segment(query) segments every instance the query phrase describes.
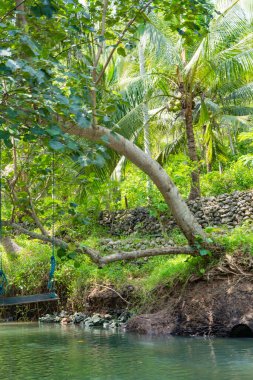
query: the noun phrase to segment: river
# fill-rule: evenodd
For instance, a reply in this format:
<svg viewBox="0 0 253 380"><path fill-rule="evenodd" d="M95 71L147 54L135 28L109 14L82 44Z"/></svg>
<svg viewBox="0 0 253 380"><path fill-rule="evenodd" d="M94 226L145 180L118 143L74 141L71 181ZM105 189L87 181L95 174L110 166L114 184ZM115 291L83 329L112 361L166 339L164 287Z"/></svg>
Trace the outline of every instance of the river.
<svg viewBox="0 0 253 380"><path fill-rule="evenodd" d="M175 337L161 338L153 338L106 330L87 330L81 327L69 326L29 324L0 324L0 380L7 380L129 380L175 380L180 379L193 380L253 380L253 339L212 339Z"/></svg>

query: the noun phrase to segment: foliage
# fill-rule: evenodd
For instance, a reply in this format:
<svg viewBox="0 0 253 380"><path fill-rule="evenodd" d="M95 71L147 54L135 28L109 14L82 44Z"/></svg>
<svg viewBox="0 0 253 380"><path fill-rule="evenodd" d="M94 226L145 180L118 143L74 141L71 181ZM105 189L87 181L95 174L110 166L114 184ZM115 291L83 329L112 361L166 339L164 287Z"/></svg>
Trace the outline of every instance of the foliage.
<svg viewBox="0 0 253 380"><path fill-rule="evenodd" d="M214 228L210 227L208 230L211 235L215 236L216 240L220 241L225 247L227 251L231 254L238 251L244 254L249 253L253 255L253 226L251 221L247 221L241 226L239 226L230 231L226 227L220 228Z"/></svg>
<svg viewBox="0 0 253 380"><path fill-rule="evenodd" d="M73 124L83 129L100 125L109 129L112 137L117 132L140 148L144 145L144 106L148 107L152 156L157 158L178 187L183 197L187 198L191 185L191 172L200 169L202 195L214 195L253 188L252 149L252 102L253 98L252 13L247 1L220 1L214 2L201 0L131 1L104 2L100 1L80 2L76 0L28 0L24 2L25 12L17 11L11 0L0 3L1 46L0 51L0 138L2 150L3 217L45 235L55 229L56 235L74 246L74 242L82 242L95 247L99 247L99 238L106 234L96 223L99 212L103 209L114 209L149 205L152 214L158 216L167 208L160 193L154 186L147 186L147 176L106 146L107 141L102 137L99 145L71 135ZM204 266L202 258L186 260L182 255L175 258L152 258L147 261L114 264L100 270L85 257L78 256L74 253L60 256L56 278L59 288L74 298L80 290L101 282L120 286L124 282L132 283L148 291L160 283L171 284L178 278L184 280L192 273L202 273ZM40 291L45 289L49 265L50 246L30 241L21 235L14 238L24 248L21 256L15 261L8 257L4 258L11 285L20 292ZM217 238L231 251L242 246L247 251L252 243L251 226L244 226ZM185 128L186 102L190 96L198 161L189 161ZM144 56L146 73L143 77L139 76L138 47L140 36L145 36ZM185 244L184 236L173 230L172 237L177 244Z"/></svg>
<svg viewBox="0 0 253 380"><path fill-rule="evenodd" d="M233 163L220 174L218 171L214 171L201 176L201 186L203 195L209 196L210 195L219 195L225 193L230 193L234 191L239 191L248 190L253 188L253 172L252 168L248 168L240 161Z"/></svg>
<svg viewBox="0 0 253 380"><path fill-rule="evenodd" d="M57 259L58 263L56 275L56 285L58 291L70 300L75 302L86 292L97 284L101 284L114 286L119 290L125 284L131 284L137 287L139 292L145 296L145 292L150 290L160 283L167 284L171 284L176 280L184 280L199 267L198 260L191 260L187 260L186 256L182 255L175 258L165 258L163 257L151 258L148 261L142 260L126 263L114 263L101 269L94 265L86 256L78 256L75 260ZM17 240L24 246L20 258L16 260L12 260L4 255L4 263L9 281L9 288L24 294L28 293L44 291L47 281L49 268L50 248L34 241L31 245L29 240L22 236ZM93 245L96 247L100 240L93 236ZM91 238L87 242L92 245Z"/></svg>
<svg viewBox="0 0 253 380"><path fill-rule="evenodd" d="M253 168L245 166L241 159L238 161L228 163L221 174L217 169L209 173L201 173L201 191L204 196L213 196L225 193L230 193L234 191L241 191L253 189ZM124 197L126 196L128 201L128 205L130 208L141 207L148 205L153 209L159 211L166 211L166 206L162 198L157 189L153 187L149 192L147 191L146 180L146 176L138 170L136 170L133 166L129 165L127 169L126 177L121 183L119 187L121 195L121 202L114 202L111 206L112 209L125 208L125 202ZM186 156L182 154L172 155L169 165L168 163L165 168L179 189L182 195L186 198L189 192L190 180L191 166ZM138 187L138 192L134 191Z"/></svg>
<svg viewBox="0 0 253 380"><path fill-rule="evenodd" d="M159 286L166 286L168 289L176 283L184 283L192 276L200 277L204 274L211 263L200 257L196 258L188 258L184 255L180 255L172 258L160 257L150 258L146 261L142 260L131 262L114 263L99 270L86 256L78 256L75 261L73 259L61 261L58 257L58 265L56 275L56 283L58 291L63 295L63 303L68 299L73 304L81 306L83 301L83 296L88 293L90 289L98 284L102 285L115 286L119 291L124 284L130 284L134 286L138 295L143 302L148 298L152 297L152 291ZM9 257L4 256L4 263L9 279L10 288L15 289L20 292L29 293L44 291L47 282L49 266L50 248L38 242L32 242L24 236L19 236L18 243L23 246L23 251L19 259L14 260ZM253 254L253 234L252 223L245 223L243 226L230 230L225 227L208 227L206 230L210 236L224 245L229 253L238 252L238 250L244 254L250 253ZM183 235L175 229L169 238L180 244L185 244ZM100 240L97 235L93 235L85 242L95 248L100 244ZM75 266L76 261L79 265Z"/></svg>
<svg viewBox="0 0 253 380"><path fill-rule="evenodd" d="M94 94L95 91L97 107L95 122L105 126L142 145L142 111L144 95L150 97L149 103L156 109L158 105L164 105L154 100L155 96L168 103L167 111L172 117L176 116L175 127L183 114L178 115L184 108L179 96L180 81L174 68L178 67L183 81L190 83L195 96L196 125L207 125L204 139L201 143L201 155L206 154L208 161L220 160L223 145L219 145L220 137L213 129L219 123L243 123L243 115L250 113L250 107L241 108L241 101L250 95L250 71L251 60L249 30L241 5L234 5L213 13L213 5L207 1L184 1L179 4L173 0L153 3L132 1L131 12L125 12L129 5L119 2L116 9L101 2L87 6L74 0L70 2L61 1L56 3L52 1L34 3L27 1L25 5L28 15L24 26L15 24L15 9L9 11L7 3L0 9L5 22L2 26L3 32L3 45L0 58L3 77L2 92L2 126L1 137L8 147L13 149L15 135L17 148L26 154L26 164L18 158L18 169L22 166L31 189L30 194L23 186L24 181L18 179L14 189L9 188L6 201L12 203L12 212L15 218L32 204L41 221L48 224L50 217L43 209L50 207L50 178L43 197L38 200L35 194L51 172L50 159L45 157L53 150L57 152L58 161L64 160L64 166L58 165L58 177L68 181L69 190L77 200L69 199L69 204L86 197L87 208L97 210L105 205L119 203L120 196L114 184L108 180L118 156L103 146L79 141L61 130L56 114L74 121L84 129L92 124ZM152 35L147 42L153 48L146 50L147 68L150 79L138 80L126 87L121 84L126 75L124 71L131 57L136 59L136 47L141 30ZM167 152L171 152L163 141L169 138L173 146L185 142L171 129L159 132L161 111L152 121L153 135L158 135ZM175 158L168 170L186 197L189 186L188 174ZM152 188L152 194L145 196L145 189L132 204L141 204L148 198L160 208L160 197ZM63 191L58 192L57 209L59 215L68 214ZM241 113L224 119L224 112L231 112L231 98ZM220 79L224 65L229 72L224 81ZM115 55L115 60L108 61L106 50ZM106 14L105 29L101 30L102 14ZM93 196L94 190L107 195L103 198ZM227 104L221 104L217 91L227 100ZM121 186L123 192L129 192L128 185L124 182ZM185 49L187 65L180 61ZM234 72L240 55L243 62ZM225 27L231 18L234 22L229 29ZM154 45L162 47L160 57ZM166 66L163 55L169 53ZM125 31L124 27L129 20L131 25ZM86 48L92 40L93 49ZM213 64L205 65L210 58ZM217 82L212 80L217 72ZM170 89L166 79L170 77ZM10 171L9 182L14 173ZM241 79L238 83L238 69ZM109 193L116 193L111 199ZM12 199L13 189L16 200ZM32 149L27 148L28 144L32 145ZM41 178L34 179L39 173ZM120 30L125 34L121 38ZM188 162L188 168L194 169ZM154 61L152 55L157 55ZM156 67L151 66L155 61Z"/></svg>
<svg viewBox="0 0 253 380"><path fill-rule="evenodd" d="M27 240L26 236L20 235L17 239L17 243L21 245L22 249L22 254L16 258L7 257L5 254L3 257L3 263L8 279L8 291L12 294L18 293L21 294L30 294L35 292L38 293L46 291L47 287L48 277L50 265L51 248L49 246L33 241Z"/></svg>
<svg viewBox="0 0 253 380"><path fill-rule="evenodd" d="M252 153L253 141L253 132L245 132L240 134L238 139L242 142L250 142L249 147L251 148L250 150ZM251 153L247 153L249 154L242 155L240 158L241 161L247 166L253 166L253 154Z"/></svg>

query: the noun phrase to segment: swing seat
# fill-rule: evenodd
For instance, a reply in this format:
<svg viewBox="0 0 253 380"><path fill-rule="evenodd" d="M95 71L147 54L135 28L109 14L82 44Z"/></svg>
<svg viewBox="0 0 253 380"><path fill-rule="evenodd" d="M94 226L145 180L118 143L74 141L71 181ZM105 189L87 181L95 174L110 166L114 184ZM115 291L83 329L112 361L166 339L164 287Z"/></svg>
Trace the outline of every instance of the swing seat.
<svg viewBox="0 0 253 380"><path fill-rule="evenodd" d="M0 297L0 307L8 306L19 305L34 303L47 302L56 301L60 300L57 294L53 292L49 293L47 293L31 295L22 296L6 297Z"/></svg>

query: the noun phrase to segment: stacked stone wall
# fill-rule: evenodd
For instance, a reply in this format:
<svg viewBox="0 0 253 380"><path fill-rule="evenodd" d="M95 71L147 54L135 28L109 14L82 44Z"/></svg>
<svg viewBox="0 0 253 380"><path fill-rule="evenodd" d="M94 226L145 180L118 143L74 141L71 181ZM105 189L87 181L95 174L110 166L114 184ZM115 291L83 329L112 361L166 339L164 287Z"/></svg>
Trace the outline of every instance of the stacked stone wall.
<svg viewBox="0 0 253 380"><path fill-rule="evenodd" d="M253 222L253 191L241 192L237 191L231 194L223 194L216 197L205 197L199 198L193 201L188 201L187 203L190 209L194 214L201 226L205 227L210 226L228 225L230 227L234 227L239 225L248 220ZM152 216L148 208L141 207L141 208L122 210L113 212L105 211L101 212L99 222L102 225L108 227L113 235L128 235L135 233L149 234L159 236L165 231L169 230L177 225L169 213L164 213L158 217Z"/></svg>

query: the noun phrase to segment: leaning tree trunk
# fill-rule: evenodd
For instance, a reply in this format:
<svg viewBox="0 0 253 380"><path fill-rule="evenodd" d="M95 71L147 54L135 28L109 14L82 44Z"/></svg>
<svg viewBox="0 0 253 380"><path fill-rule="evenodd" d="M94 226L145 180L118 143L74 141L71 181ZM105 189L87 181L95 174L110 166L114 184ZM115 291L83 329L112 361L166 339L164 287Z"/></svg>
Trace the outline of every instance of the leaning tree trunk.
<svg viewBox="0 0 253 380"><path fill-rule="evenodd" d="M199 175L198 160L195 140L193 126L193 117L192 113L193 107L193 103L192 94L186 94L185 99L185 120L186 130L187 142L188 154L192 164L195 166L191 173L191 187L189 197L190 200L200 197L200 184Z"/></svg>
<svg viewBox="0 0 253 380"><path fill-rule="evenodd" d="M147 174L160 191L171 210L173 216L178 225L186 237L190 245L193 245L196 240L196 236L200 236L205 240L206 236L203 230L196 220L185 202L181 197L177 188L160 164L154 160L134 144L120 135L113 133L108 129L103 127L91 128L82 128L75 125L66 125L62 127L65 132L94 141L100 142L127 158L144 172Z"/></svg>

